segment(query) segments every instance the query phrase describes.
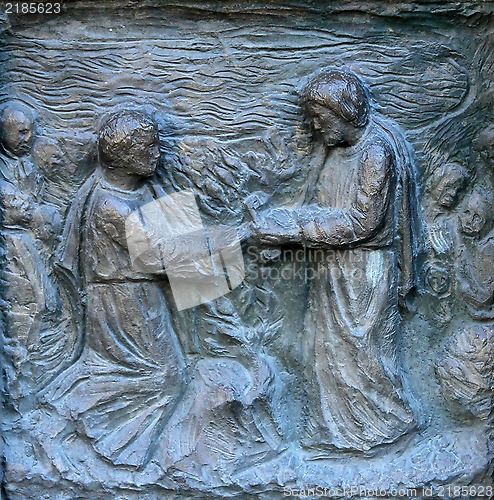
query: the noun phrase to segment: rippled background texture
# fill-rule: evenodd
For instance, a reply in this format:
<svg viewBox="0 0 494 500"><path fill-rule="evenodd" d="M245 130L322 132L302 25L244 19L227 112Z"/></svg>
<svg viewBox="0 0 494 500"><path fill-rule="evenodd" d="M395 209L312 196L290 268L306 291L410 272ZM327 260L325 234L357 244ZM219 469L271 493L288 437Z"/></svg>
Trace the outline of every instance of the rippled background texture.
<svg viewBox="0 0 494 500"><path fill-rule="evenodd" d="M205 224L225 223L235 226L249 219L243 202L251 192L262 191L274 206L300 201L308 185L312 183L313 139L298 102L298 92L310 74L329 66L349 68L361 76L370 89L375 109L400 125L414 149L420 193L435 167L456 160L480 178L484 174L471 144L493 117L494 56L491 19L467 8L476 2L456 2L455 13L432 2L415 2L417 8L392 6L398 2L196 2L185 0L181 2L67 2L64 15L14 19L5 34L0 59L0 104L15 98L31 106L38 114L38 135L58 142L64 155L58 166L40 165L47 178L47 199L65 211L78 189L97 164L95 142L98 128L106 114L121 108L142 109L154 114L159 121L163 155L160 176L170 190L192 188L198 195ZM274 358L294 396L304 384L301 349L307 282L295 280L289 283L257 276L218 302L176 315L177 330L187 355L218 354L249 360L252 341L238 332L254 332L258 347ZM441 421L448 418L434 381L433 363L440 345L467 316L454 310L454 321L438 328L418 300L415 308L421 313L407 318L399 349L412 390L420 396L426 416ZM430 201L422 197L424 221L430 217ZM291 410L294 422L300 409L295 404Z"/></svg>

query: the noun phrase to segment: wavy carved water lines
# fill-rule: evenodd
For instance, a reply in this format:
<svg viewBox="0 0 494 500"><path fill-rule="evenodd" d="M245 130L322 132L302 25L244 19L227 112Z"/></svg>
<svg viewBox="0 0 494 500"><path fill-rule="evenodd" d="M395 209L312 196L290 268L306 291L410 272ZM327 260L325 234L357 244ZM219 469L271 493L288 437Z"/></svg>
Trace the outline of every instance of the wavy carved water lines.
<svg viewBox="0 0 494 500"><path fill-rule="evenodd" d="M11 57L6 78L6 92L25 93L40 101L37 105L49 115L57 114L59 126L74 126L89 130L93 127L92 113L103 106L114 107L133 99L136 104L147 104L169 113L187 128L189 134L199 134L209 131L233 138L248 135L260 128L275 125L285 127L287 122L298 120L297 97L294 92L287 92L286 82L294 86L300 77L328 63L343 63L357 69L380 89L375 98L389 115L413 130L439 117L463 100L467 80L463 69L445 60L441 67L441 77L437 80L437 74L425 72L442 47L431 44L411 59L405 47L386 45L380 36L380 44L363 39L350 45L350 39L328 33L289 29L280 40L279 29L274 32L258 33L254 36L232 30L217 36L199 32L194 41L180 36L171 37L169 32L162 39L109 42L83 40L60 51L62 43L55 40L32 41L27 39L12 40L5 57ZM417 70L424 73L419 85L416 78ZM82 100L85 104L84 109L77 105ZM41 51L45 57L36 58Z"/></svg>

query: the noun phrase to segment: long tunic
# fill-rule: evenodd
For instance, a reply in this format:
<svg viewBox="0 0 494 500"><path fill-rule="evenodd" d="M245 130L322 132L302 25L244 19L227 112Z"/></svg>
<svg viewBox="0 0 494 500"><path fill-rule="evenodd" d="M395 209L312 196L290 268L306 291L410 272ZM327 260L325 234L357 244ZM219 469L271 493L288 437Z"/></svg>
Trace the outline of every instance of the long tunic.
<svg viewBox="0 0 494 500"><path fill-rule="evenodd" d="M85 331L85 345L80 359L58 378L47 393L46 399L62 413L78 420L97 451L115 464L124 464L139 467L148 460L167 421L182 396L186 380L184 355L173 327L169 307L162 285L154 276L133 270L125 240L125 219L134 210L155 199L151 189L146 185L135 191L120 191L97 178L83 210L79 209L71 217L81 217L80 240L68 253L79 252L78 270L86 298L84 327ZM77 231L77 221L68 221Z"/></svg>
<svg viewBox="0 0 494 500"><path fill-rule="evenodd" d="M333 149L321 172L311 204L298 210L303 242L309 247L332 248L324 262L315 263L314 274L305 322L305 358L308 398L303 442L306 447L319 449L367 451L378 445L393 442L414 427L414 418L403 393L396 357L396 338L400 331L400 319L398 307L398 273L396 239L398 208L395 197L397 183L396 160L391 146L383 130L375 124L354 147Z"/></svg>

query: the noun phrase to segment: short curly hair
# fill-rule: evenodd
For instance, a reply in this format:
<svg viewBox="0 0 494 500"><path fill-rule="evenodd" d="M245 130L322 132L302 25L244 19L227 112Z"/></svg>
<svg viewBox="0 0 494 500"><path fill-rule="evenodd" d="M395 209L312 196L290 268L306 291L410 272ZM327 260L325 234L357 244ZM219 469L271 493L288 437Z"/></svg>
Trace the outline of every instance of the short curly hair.
<svg viewBox="0 0 494 500"><path fill-rule="evenodd" d="M370 108L369 96L366 88L362 81L352 72L333 69L328 69L318 74L311 79L303 89L301 93L301 101L303 106L315 103L329 109L356 128L363 128L367 123L369 118Z"/></svg>
<svg viewBox="0 0 494 500"><path fill-rule="evenodd" d="M146 136L151 133L158 134L158 126L155 120L150 116L142 112L125 110L116 113L110 116L105 122L101 128L98 135L98 146L100 161L108 167L114 168L120 164L125 158L127 153L136 139Z"/></svg>

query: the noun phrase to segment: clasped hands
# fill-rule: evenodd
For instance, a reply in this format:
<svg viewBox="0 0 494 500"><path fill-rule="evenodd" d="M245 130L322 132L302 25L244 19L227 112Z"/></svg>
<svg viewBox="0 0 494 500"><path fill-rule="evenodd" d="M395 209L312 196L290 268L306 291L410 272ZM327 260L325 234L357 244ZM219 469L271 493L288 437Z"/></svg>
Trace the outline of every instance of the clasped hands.
<svg viewBox="0 0 494 500"><path fill-rule="evenodd" d="M259 245L274 246L283 244L300 242L302 230L300 225L297 220L296 213L293 209L277 208L258 212L250 210L253 220L242 225L239 231L239 236L242 241L248 241Z"/></svg>

